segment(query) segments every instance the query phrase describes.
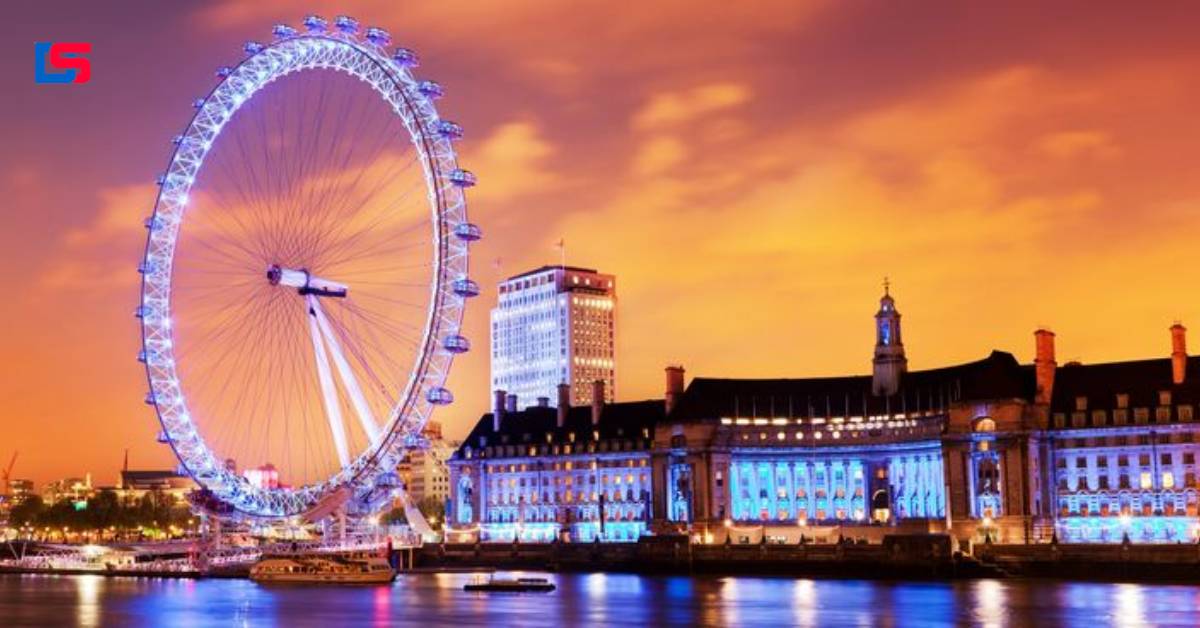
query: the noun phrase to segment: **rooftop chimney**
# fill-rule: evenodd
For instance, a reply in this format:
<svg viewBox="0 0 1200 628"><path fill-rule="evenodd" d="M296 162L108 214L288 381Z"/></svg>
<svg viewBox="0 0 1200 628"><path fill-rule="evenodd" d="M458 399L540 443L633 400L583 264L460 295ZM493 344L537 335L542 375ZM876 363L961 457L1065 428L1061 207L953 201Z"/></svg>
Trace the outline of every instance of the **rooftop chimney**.
<svg viewBox="0 0 1200 628"><path fill-rule="evenodd" d="M1057 365L1055 355L1055 334L1048 329L1043 328L1035 331L1036 356L1035 361L1036 388L1035 403L1047 406L1051 401Z"/></svg>
<svg viewBox="0 0 1200 628"><path fill-rule="evenodd" d="M501 423L505 410L506 391L498 389L494 391L494 395L492 411L493 415L493 432L499 432Z"/></svg>
<svg viewBox="0 0 1200 628"><path fill-rule="evenodd" d="M592 386L592 425L599 425L602 410L605 402L605 384L603 380L594 380Z"/></svg>
<svg viewBox="0 0 1200 628"><path fill-rule="evenodd" d="M1172 351L1171 355L1172 363L1173 382L1176 386L1184 383L1186 375L1188 357L1186 349L1186 329L1181 323L1177 322L1170 328L1172 340Z"/></svg>
<svg viewBox="0 0 1200 628"><path fill-rule="evenodd" d="M509 393L505 400L505 411L509 413L513 413L517 412L517 408L518 398L516 394Z"/></svg>
<svg viewBox="0 0 1200 628"><path fill-rule="evenodd" d="M684 389L685 369L679 365L666 366L665 372L666 376L665 405L667 414L670 414L677 404L683 393Z"/></svg>
<svg viewBox="0 0 1200 628"><path fill-rule="evenodd" d="M537 406L540 408L549 408L549 397L539 396L537 399Z"/></svg>
<svg viewBox="0 0 1200 628"><path fill-rule="evenodd" d="M563 383L557 385L558 400L557 407L557 427L561 428L564 427L567 416L570 406L570 385Z"/></svg>

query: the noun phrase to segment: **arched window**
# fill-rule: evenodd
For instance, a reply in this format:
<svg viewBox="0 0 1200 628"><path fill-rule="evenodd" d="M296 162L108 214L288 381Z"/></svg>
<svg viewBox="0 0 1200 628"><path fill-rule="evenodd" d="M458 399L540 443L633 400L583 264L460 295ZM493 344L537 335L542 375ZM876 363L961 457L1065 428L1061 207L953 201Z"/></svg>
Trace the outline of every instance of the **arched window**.
<svg viewBox="0 0 1200 628"><path fill-rule="evenodd" d="M987 417L979 417L975 422L973 431L978 432L994 432L996 429L996 424L993 418Z"/></svg>

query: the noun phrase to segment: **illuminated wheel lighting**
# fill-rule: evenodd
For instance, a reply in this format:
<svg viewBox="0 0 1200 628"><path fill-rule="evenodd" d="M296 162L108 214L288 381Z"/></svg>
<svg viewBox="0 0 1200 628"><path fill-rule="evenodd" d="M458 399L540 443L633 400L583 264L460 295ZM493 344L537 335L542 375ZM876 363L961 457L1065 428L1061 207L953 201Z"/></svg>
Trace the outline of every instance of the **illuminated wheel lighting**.
<svg viewBox="0 0 1200 628"><path fill-rule="evenodd" d="M162 424L161 441L171 445L183 468L216 499L246 516L280 518L304 514L331 499L365 498L391 478L436 406L450 403L454 396L444 386L453 357L471 346L460 330L465 301L480 291L468 275L468 247L482 232L468 221L464 190L476 183L474 175L459 167L452 143L462 136L461 127L440 117L433 101L444 94L441 84L413 77L418 55L405 47L389 51L390 34L341 15L333 22L309 15L301 29L277 25L272 43L249 42L242 62L218 69L215 88L193 103L196 112L174 145L147 228L139 307L143 345L137 357L145 366L150 390L146 397ZM270 463L280 468L281 488L252 483L236 470Z"/></svg>

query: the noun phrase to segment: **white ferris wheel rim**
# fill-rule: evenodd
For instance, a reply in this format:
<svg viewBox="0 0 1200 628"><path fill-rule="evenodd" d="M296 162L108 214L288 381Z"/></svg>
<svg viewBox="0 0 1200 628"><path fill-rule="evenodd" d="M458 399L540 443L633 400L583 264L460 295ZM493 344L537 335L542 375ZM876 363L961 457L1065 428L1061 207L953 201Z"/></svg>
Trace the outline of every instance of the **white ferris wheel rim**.
<svg viewBox="0 0 1200 628"><path fill-rule="evenodd" d="M371 492L377 479L391 473L403 458L412 439L417 436L435 407L453 400L444 385L453 357L470 346L460 333L465 298L478 294L478 286L467 278L469 242L479 237L478 228L467 221L464 188L474 183L473 175L458 168L452 142L462 130L440 118L431 99L441 94L438 85L412 77L406 50L397 50L397 60L388 56L382 42L371 36L360 40L353 29L334 31L285 32L270 45L247 44L248 57L233 68L222 69L220 81L206 97L196 102L196 113L176 143L151 216L147 221L148 236L142 266L141 303L136 313L141 320L143 347L139 358L145 365L150 390L146 402L154 406L167 441L184 468L201 486L242 514L261 517L286 517L304 513L326 497L347 488L356 493ZM190 415L177 370L171 324L171 290L176 242L185 219L188 196L215 139L241 106L271 82L295 72L312 69L345 73L369 85L403 122L424 172L433 233L433 271L423 335L408 382L381 430L381 436L328 479L294 488L266 489L251 484L226 467L223 458L204 441Z"/></svg>

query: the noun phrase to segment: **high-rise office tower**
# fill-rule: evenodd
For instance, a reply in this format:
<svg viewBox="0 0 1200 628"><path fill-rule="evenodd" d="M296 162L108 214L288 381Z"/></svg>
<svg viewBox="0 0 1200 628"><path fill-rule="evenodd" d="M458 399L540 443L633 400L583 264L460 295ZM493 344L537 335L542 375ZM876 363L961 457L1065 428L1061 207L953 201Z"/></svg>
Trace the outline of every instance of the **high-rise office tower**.
<svg viewBox="0 0 1200 628"><path fill-rule="evenodd" d="M537 405L557 406L558 400L557 385L569 383L571 405L591 404L594 381L602 381L606 403L615 400L615 337L616 303L615 277L592 269L564 266L545 266L507 279L499 284L497 306L491 311L491 386L493 391L506 391L509 405L521 408Z"/></svg>

